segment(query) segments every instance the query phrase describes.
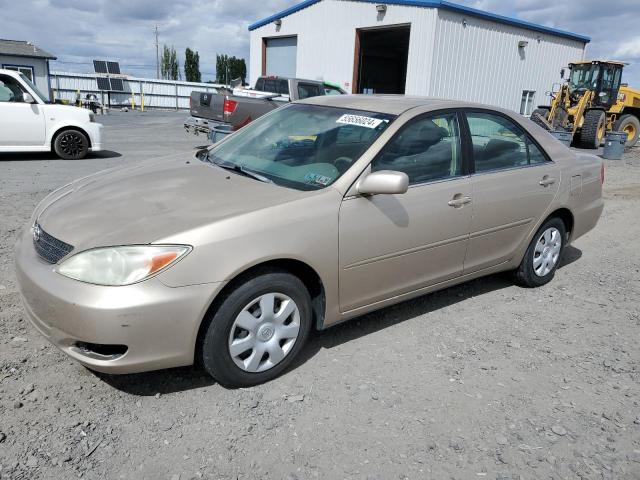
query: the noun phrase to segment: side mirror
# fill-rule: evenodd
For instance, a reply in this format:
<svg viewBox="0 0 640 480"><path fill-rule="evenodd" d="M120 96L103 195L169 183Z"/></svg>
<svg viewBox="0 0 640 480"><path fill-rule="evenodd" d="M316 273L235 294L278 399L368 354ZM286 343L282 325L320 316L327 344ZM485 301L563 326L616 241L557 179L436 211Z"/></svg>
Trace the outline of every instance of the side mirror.
<svg viewBox="0 0 640 480"><path fill-rule="evenodd" d="M560 75L561 79L564 79L565 74L565 70L563 67L560 71Z"/></svg>
<svg viewBox="0 0 640 480"><path fill-rule="evenodd" d="M407 193L409 181L407 174L401 172L386 170L371 173L357 183L356 187L359 194L365 195L384 194L402 194Z"/></svg>
<svg viewBox="0 0 640 480"><path fill-rule="evenodd" d="M26 92L24 92L22 96L23 100L24 103L28 103L31 104L35 103L35 100L32 95Z"/></svg>

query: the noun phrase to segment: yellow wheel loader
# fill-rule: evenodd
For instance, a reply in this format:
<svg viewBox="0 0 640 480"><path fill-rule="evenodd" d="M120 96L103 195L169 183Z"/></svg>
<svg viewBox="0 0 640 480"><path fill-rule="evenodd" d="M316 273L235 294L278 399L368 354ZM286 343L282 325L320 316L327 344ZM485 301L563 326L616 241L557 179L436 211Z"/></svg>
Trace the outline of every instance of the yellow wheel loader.
<svg viewBox="0 0 640 480"><path fill-rule="evenodd" d="M550 92L551 100L550 106L540 106L531 114L531 119L547 130L564 130L573 133L573 144L585 148L598 148L603 142L607 131L619 131L627 133L626 147L631 148L637 143L640 132L640 92L621 83L622 72L625 64L621 62L596 60L576 62L569 65L570 72L568 80L557 92ZM564 68L560 76L564 78Z"/></svg>

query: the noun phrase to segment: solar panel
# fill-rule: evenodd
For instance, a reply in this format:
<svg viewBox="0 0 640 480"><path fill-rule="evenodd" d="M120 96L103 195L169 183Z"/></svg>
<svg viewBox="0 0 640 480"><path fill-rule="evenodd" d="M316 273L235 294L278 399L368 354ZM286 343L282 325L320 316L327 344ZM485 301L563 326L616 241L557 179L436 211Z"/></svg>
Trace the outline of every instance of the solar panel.
<svg viewBox="0 0 640 480"><path fill-rule="evenodd" d="M107 61L106 63L108 72L110 74L117 74L119 75L121 73L119 64L120 63L116 62Z"/></svg>
<svg viewBox="0 0 640 480"><path fill-rule="evenodd" d="M97 77L96 79L97 81L98 89L102 91L110 91L111 89L110 80L109 78L101 77Z"/></svg>
<svg viewBox="0 0 640 480"><path fill-rule="evenodd" d="M93 60L94 68L95 73L101 73L105 74L108 73L107 68L107 64L105 61L97 60Z"/></svg>
<svg viewBox="0 0 640 480"><path fill-rule="evenodd" d="M119 78L112 78L110 79L111 83L111 91L124 91L124 86L123 79Z"/></svg>

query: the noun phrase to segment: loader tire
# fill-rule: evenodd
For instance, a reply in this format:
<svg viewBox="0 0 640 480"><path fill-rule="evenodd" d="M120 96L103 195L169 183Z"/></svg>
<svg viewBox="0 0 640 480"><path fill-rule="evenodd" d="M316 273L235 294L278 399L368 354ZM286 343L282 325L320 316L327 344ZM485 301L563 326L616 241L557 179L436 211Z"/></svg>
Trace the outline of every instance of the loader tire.
<svg viewBox="0 0 640 480"><path fill-rule="evenodd" d="M532 113L530 119L542 128L548 131L549 127L538 117L541 116L546 119L548 117L550 110L549 108L536 108Z"/></svg>
<svg viewBox="0 0 640 480"><path fill-rule="evenodd" d="M620 117L616 122L614 126L615 131L623 132L627 133L627 140L624 147L629 148L635 146L638 141L639 137L640 129L640 120L635 115L631 114L627 114Z"/></svg>
<svg viewBox="0 0 640 480"><path fill-rule="evenodd" d="M588 110L584 116L584 121L581 130L579 143L582 148L593 149L597 149L603 143L606 132L606 113L602 110Z"/></svg>

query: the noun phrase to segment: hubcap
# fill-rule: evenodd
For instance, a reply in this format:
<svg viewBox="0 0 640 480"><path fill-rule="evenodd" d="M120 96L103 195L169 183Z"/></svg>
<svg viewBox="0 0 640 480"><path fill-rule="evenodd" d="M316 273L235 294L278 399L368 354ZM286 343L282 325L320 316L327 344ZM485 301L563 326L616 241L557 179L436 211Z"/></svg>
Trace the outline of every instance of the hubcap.
<svg viewBox="0 0 640 480"><path fill-rule="evenodd" d="M598 126L598 130L597 133L598 137L598 141L601 143L603 140L605 136L606 130L606 123L605 119L602 119Z"/></svg>
<svg viewBox="0 0 640 480"><path fill-rule="evenodd" d="M623 129L623 131L628 134L627 135L628 141L629 141L633 140L636 134L635 126L631 124L627 124Z"/></svg>
<svg viewBox="0 0 640 480"><path fill-rule="evenodd" d="M73 132L68 132L63 134L60 140L59 144L62 151L67 155L72 156L76 156L80 154L84 149L82 137L78 134Z"/></svg>
<svg viewBox="0 0 640 480"><path fill-rule="evenodd" d="M268 293L258 297L250 302L237 316L232 326L228 341L229 353L235 364L244 371L253 373L265 371L280 363L292 350L300 330L300 312L294 301L289 297L280 293Z"/></svg>
<svg viewBox="0 0 640 480"><path fill-rule="evenodd" d="M543 232L536 243L533 255L533 266L535 274L540 277L544 277L551 272L558 262L562 246L562 238L559 230L554 227L550 227Z"/></svg>

